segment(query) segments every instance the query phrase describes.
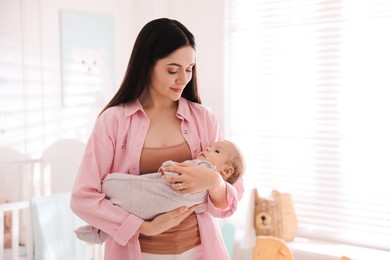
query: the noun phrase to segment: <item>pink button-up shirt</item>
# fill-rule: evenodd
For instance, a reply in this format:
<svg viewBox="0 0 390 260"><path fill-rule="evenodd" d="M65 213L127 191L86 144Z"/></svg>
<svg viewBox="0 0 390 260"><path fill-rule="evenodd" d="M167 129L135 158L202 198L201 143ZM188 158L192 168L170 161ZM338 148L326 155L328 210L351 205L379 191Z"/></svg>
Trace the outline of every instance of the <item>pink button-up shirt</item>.
<svg viewBox="0 0 390 260"><path fill-rule="evenodd" d="M142 260L141 251L138 239L138 230L144 221L136 216L125 211L119 207L114 205L107 199L102 191L102 181L110 172L117 172L140 175L139 163L141 152L149 126L150 121L138 100L130 103L109 108L97 118L94 128L88 141L71 197L71 207L74 212L88 223L111 235L105 244L105 260ZM194 159L200 151L223 137L216 118L215 114L203 106L180 98L176 116L182 120L182 133L189 146ZM207 213L197 214L199 230L201 239L202 259L207 260L222 260L229 259L229 257L219 230L212 217L229 217L236 209L237 201L242 197L243 185L241 178L233 186L226 182L228 207L224 209L215 208L209 197L208 203L209 209Z"/></svg>

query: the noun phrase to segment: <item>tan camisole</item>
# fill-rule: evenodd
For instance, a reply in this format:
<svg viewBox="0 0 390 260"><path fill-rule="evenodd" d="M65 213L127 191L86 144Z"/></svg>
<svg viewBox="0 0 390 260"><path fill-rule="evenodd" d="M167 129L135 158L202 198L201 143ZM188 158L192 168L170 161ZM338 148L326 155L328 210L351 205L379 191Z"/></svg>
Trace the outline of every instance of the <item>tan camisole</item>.
<svg viewBox="0 0 390 260"><path fill-rule="evenodd" d="M180 224L156 236L147 236L140 234L139 239L142 252L156 254L180 254L198 245L201 243L200 238L196 215L193 213ZM192 159L190 149L187 143L184 143L176 146L161 148L148 148L144 147L141 154L140 165L140 173L143 174L157 172L163 162L169 160L180 162Z"/></svg>

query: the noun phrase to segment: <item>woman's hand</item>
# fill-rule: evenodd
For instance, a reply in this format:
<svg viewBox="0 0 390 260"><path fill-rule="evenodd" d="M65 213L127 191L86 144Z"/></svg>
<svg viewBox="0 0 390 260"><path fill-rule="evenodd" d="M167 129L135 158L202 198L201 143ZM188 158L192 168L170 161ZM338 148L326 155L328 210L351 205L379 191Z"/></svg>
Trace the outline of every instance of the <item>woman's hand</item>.
<svg viewBox="0 0 390 260"><path fill-rule="evenodd" d="M164 167L164 171L175 172L179 175L164 175L163 178L171 183L172 188L176 190L178 193L183 194L195 193L197 192L208 191L211 199L214 205L219 208L226 208L228 205L226 197L226 185L221 175L217 172L208 168L190 163L176 163L173 165Z"/></svg>
<svg viewBox="0 0 390 260"><path fill-rule="evenodd" d="M220 174L217 172L208 168L190 163L174 163L174 165L164 167L164 171L175 172L179 175L164 175L163 178L171 183L172 188L176 190L181 194L186 194L200 192L212 189L213 188L218 185L218 184L222 178Z"/></svg>
<svg viewBox="0 0 390 260"><path fill-rule="evenodd" d="M199 205L195 205L189 208L185 207L181 207L169 212L160 215L156 217L151 221L144 221L139 230L140 233L149 236L154 236L164 232L169 229L178 225L194 211Z"/></svg>

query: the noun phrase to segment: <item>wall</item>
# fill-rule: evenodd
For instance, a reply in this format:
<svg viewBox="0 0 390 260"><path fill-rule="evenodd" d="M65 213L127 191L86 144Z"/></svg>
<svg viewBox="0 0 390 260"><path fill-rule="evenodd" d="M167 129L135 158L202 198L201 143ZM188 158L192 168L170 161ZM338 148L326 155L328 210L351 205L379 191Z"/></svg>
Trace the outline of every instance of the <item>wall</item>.
<svg viewBox="0 0 390 260"><path fill-rule="evenodd" d="M224 97L223 93L224 65L224 1L153 0L148 1L136 0L87 0L83 1L69 0L52 1L48 0L0 0L1 17L0 36L0 64L2 71L0 75L0 119L3 123L0 127L0 145L9 145L32 157L39 157L43 149L59 138L74 138L86 141L94 120L100 108L68 108L61 106L61 65L60 26L59 11L63 9L76 10L97 13L111 14L115 21L115 76L116 86L120 83L124 74L135 38L143 25L154 18L167 17L179 20L193 32L197 41L197 60L200 90L204 104L211 107L217 114L223 127ZM12 61L11 75L6 69Z"/></svg>

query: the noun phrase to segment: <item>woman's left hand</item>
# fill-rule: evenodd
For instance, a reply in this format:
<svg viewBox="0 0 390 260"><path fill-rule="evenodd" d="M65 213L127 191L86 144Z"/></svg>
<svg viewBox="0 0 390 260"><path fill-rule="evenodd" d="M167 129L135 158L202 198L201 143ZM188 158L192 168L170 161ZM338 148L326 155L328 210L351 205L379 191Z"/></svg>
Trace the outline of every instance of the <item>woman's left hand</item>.
<svg viewBox="0 0 390 260"><path fill-rule="evenodd" d="M182 194L186 194L200 192L213 189L219 185L223 180L220 174L215 171L202 166L191 164L193 163L184 162L182 163L174 163L174 165L164 167L164 171L173 172L179 173L176 175L164 175L163 178L170 182L173 189L175 189L178 193Z"/></svg>

